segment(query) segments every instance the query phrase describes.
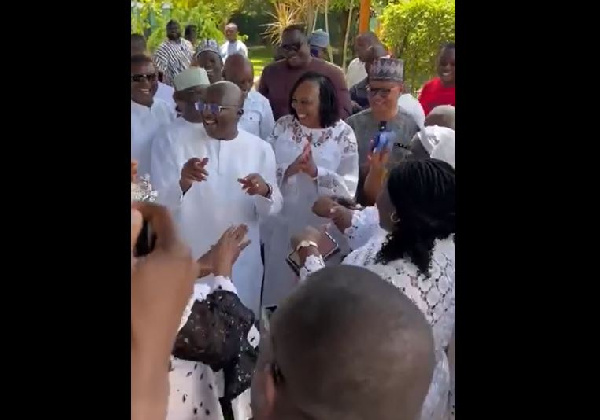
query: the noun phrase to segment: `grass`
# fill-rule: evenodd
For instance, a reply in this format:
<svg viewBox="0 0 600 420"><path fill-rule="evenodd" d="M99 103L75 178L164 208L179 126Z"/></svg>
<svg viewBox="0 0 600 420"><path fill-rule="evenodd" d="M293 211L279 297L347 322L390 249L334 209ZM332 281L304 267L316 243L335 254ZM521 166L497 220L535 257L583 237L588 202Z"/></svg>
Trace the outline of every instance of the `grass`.
<svg viewBox="0 0 600 420"><path fill-rule="evenodd" d="M268 46L252 46L248 47L249 53L249 58L252 63L254 67L255 77L258 78L262 73L263 68L267 65L273 61L274 53L272 47Z"/></svg>

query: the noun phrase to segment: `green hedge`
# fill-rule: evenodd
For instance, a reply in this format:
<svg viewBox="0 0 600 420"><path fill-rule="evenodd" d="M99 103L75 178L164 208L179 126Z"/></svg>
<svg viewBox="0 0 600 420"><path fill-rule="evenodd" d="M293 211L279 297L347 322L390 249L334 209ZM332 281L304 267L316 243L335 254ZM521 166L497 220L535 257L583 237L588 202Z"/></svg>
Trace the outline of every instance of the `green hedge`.
<svg viewBox="0 0 600 420"><path fill-rule="evenodd" d="M394 55L404 60L405 70L405 84L412 90L416 90L425 82L436 74L437 57L441 45L447 42L453 42L455 38L455 0L404 0L399 3L391 4L385 7L382 16L382 39L388 47L394 51Z"/></svg>

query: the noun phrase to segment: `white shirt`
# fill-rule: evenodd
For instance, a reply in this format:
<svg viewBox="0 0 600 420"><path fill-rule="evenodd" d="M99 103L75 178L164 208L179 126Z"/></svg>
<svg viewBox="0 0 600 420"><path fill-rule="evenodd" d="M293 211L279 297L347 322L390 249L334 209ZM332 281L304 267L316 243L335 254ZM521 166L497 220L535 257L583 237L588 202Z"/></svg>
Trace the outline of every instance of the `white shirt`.
<svg viewBox="0 0 600 420"><path fill-rule="evenodd" d="M170 124L176 118L175 111L166 102L155 98L152 107L147 107L131 101L131 159L138 161L138 174L143 175L150 174L150 162L151 144L155 135L162 126Z"/></svg>
<svg viewBox="0 0 600 420"><path fill-rule="evenodd" d="M173 97L174 93L174 88L170 86L160 82L158 84L158 89L154 97L163 101L172 106L174 110L176 105Z"/></svg>
<svg viewBox="0 0 600 420"><path fill-rule="evenodd" d="M236 42L232 42L226 41L221 47L221 55L224 61L228 56L237 54L241 54L248 58L248 50L245 44L239 40L234 41Z"/></svg>
<svg viewBox="0 0 600 420"><path fill-rule="evenodd" d="M251 134L240 130L236 138L228 141L221 141L210 138L201 124L187 122L182 118L168 128L165 136L157 137L152 149L153 185L158 192L158 201L168 207L174 214L182 237L191 249L193 258L198 258L208 251L218 240L224 231L232 225L244 223L248 226L248 238L252 242L242 253L234 265L232 279L242 303L259 315L262 273L263 269L260 253L259 221L261 217L278 213L282 205L281 194L277 186L275 156L270 144ZM184 164L193 157L208 158L207 170L208 176L205 181L195 182L183 197L179 184L180 173ZM238 180L253 173L259 173L273 189L270 199L257 195L251 196L244 192ZM213 281L210 276L201 281Z"/></svg>
<svg viewBox="0 0 600 420"><path fill-rule="evenodd" d="M249 92L247 97L244 102L243 108L244 112L239 121L238 127L267 141L268 136L272 133L275 124L272 110L268 99L258 92L253 90Z"/></svg>
<svg viewBox="0 0 600 420"><path fill-rule="evenodd" d="M358 59L359 58L354 58L349 64L347 70L346 78L347 84L349 88L360 82L367 77L367 73L365 68L365 64Z"/></svg>
<svg viewBox="0 0 600 420"><path fill-rule="evenodd" d="M423 128L425 120L425 114L422 106L419 101L409 94L404 94L399 97L398 102L398 106L402 109L407 113L413 117L419 128Z"/></svg>

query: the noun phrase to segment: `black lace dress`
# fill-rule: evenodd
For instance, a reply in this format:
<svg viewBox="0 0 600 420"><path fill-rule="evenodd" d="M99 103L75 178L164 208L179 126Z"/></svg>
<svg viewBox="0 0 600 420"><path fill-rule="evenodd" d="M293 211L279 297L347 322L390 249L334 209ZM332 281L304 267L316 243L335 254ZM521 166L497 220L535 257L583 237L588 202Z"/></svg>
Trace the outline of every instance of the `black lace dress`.
<svg viewBox="0 0 600 420"><path fill-rule="evenodd" d="M205 285L197 285L194 295L187 307L174 347L170 373L171 389L168 420L227 419L243 420L251 417L249 406L249 389L252 375L257 357L258 335L253 312L244 306L236 294L235 289L229 280L222 278L217 278L212 288Z"/></svg>

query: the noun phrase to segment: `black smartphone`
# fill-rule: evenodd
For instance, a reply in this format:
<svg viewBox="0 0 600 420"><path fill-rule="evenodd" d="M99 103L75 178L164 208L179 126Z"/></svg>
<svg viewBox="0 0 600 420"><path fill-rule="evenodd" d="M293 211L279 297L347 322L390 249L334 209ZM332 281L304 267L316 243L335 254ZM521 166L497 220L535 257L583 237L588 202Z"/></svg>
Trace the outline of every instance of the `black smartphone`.
<svg viewBox="0 0 600 420"><path fill-rule="evenodd" d="M151 228L148 222L144 220L144 223L134 249L134 257L142 257L147 255L152 252L156 241L156 237L152 232Z"/></svg>

